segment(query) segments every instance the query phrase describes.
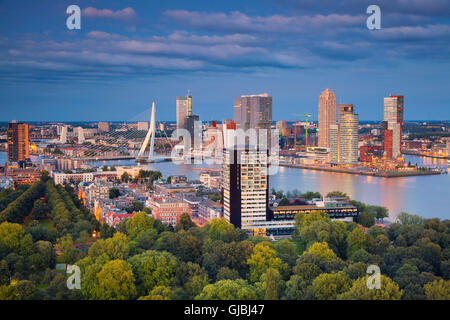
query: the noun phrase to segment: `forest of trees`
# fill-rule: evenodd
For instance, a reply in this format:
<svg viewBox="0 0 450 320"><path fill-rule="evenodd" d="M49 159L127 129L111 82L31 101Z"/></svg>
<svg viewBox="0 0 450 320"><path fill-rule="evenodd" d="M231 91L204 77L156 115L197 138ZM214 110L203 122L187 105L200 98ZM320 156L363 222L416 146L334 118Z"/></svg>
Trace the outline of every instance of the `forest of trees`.
<svg viewBox="0 0 450 320"><path fill-rule="evenodd" d="M318 299L450 299L450 220L424 219L403 213L400 223L394 223L387 230L375 225L365 229L356 223L331 220L326 214L319 212L296 215L295 231L291 239L272 241L262 237L248 237L245 231L235 228L223 219L214 219L203 227L197 227L186 213L174 228L154 219L145 212L138 213L115 228L105 225L99 226L92 214L81 205L70 186L55 186L51 180L45 179L32 186L0 193L0 203L4 208L0 215L0 299L75 299L100 300L121 299L162 300L193 299L197 300L212 299L230 300L279 299L305 300ZM68 290L66 284L67 275L55 269L56 263L76 264L81 270L81 290ZM374 264L381 268L381 289L367 289L367 267ZM94 239L91 235L95 229L101 236ZM31 204L25 204L22 199L29 199Z"/></svg>

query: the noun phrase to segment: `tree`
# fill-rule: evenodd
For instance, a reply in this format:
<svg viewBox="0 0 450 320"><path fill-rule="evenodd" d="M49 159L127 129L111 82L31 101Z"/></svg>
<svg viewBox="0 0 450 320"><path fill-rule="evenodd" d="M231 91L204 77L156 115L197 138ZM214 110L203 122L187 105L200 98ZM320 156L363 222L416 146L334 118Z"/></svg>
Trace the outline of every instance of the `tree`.
<svg viewBox="0 0 450 320"><path fill-rule="evenodd" d="M405 212L400 212L397 217L399 221L400 221L402 225L421 225L423 222L423 218L417 215L409 214Z"/></svg>
<svg viewBox="0 0 450 320"><path fill-rule="evenodd" d="M281 289L280 288L283 281L281 277L280 273L277 269L271 268L270 267L262 277L262 287L264 291L264 299L267 300L278 300Z"/></svg>
<svg viewBox="0 0 450 320"><path fill-rule="evenodd" d="M350 232L347 238L347 253L349 257L355 252L360 249L366 249L368 245L368 241L367 236L364 231L363 232L360 228L356 228L351 232Z"/></svg>
<svg viewBox="0 0 450 320"><path fill-rule="evenodd" d="M46 218L49 212L49 209L47 205L44 200L38 199L34 202L34 203L32 211L32 217L37 220L39 219Z"/></svg>
<svg viewBox="0 0 450 320"><path fill-rule="evenodd" d="M172 293L172 291L169 287L163 286L158 286L154 288L153 288L148 296L141 297L137 300L171 300L170 297Z"/></svg>
<svg viewBox="0 0 450 320"><path fill-rule="evenodd" d="M124 172L121 176L121 181L125 183L127 183L131 180L131 176L126 172Z"/></svg>
<svg viewBox="0 0 450 320"><path fill-rule="evenodd" d="M450 300L450 281L441 279L442 280L436 280L432 282L425 284L424 287L425 293L428 300Z"/></svg>
<svg viewBox="0 0 450 320"><path fill-rule="evenodd" d="M21 239L23 235L23 229L21 225L15 223L3 222L0 226L0 246L2 245L9 249L10 251L17 252L19 248Z"/></svg>
<svg viewBox="0 0 450 320"><path fill-rule="evenodd" d="M276 252L274 248L272 248L268 242L262 242L253 247L253 253L247 261L250 268L249 278L250 282L254 283L260 280L261 276L270 268L273 268L279 271L284 270L288 267L281 259L276 256Z"/></svg>
<svg viewBox="0 0 450 320"><path fill-rule="evenodd" d="M211 219L209 223L207 224L208 232L209 235L211 239L216 240L221 240L223 236L227 233L231 232L234 230L234 226L226 221L224 218L220 218L216 219Z"/></svg>
<svg viewBox="0 0 450 320"><path fill-rule="evenodd" d="M350 289L351 282L347 275L342 272L330 274L326 273L320 275L313 281L312 285L312 289L314 293L315 298L319 300L335 300L339 294L342 294Z"/></svg>
<svg viewBox="0 0 450 320"><path fill-rule="evenodd" d="M290 204L290 200L287 198L285 197L281 199L278 204L280 206L288 206Z"/></svg>
<svg viewBox="0 0 450 320"><path fill-rule="evenodd" d="M367 281L370 275L366 275L366 276L358 279L354 282L350 290L338 296L338 299L345 300L400 300L403 294L402 290L400 290L398 285L385 275L380 275L381 281L380 289L369 289L367 285Z"/></svg>
<svg viewBox="0 0 450 320"><path fill-rule="evenodd" d="M89 256L96 257L100 256L104 254L111 259L120 259L122 260L127 258L129 251L128 245L128 241L127 237L122 233L116 232L113 237L105 240L101 239L97 241L93 244L89 250Z"/></svg>
<svg viewBox="0 0 450 320"><path fill-rule="evenodd" d="M249 285L247 281L240 279L237 280L222 280L212 284L205 286L202 291L199 295L195 297L195 300L256 300L258 297L256 287Z"/></svg>
<svg viewBox="0 0 450 320"><path fill-rule="evenodd" d="M339 191L331 191L333 192L329 192L326 196L327 198L334 197L344 197L349 198L347 194L343 192Z"/></svg>
<svg viewBox="0 0 450 320"><path fill-rule="evenodd" d="M138 292L142 295L150 291L157 286L171 286L174 279L177 263L176 258L171 254L167 252L160 252L152 250L149 250L139 255L136 255L129 259L129 261L133 267L133 271L136 276L136 280Z"/></svg>
<svg viewBox="0 0 450 320"><path fill-rule="evenodd" d="M190 215L187 213L183 213L180 218L179 222L176 224L175 228L175 232L178 232L182 230L186 231L190 229L191 228L196 227L196 225L191 219Z"/></svg>
<svg viewBox="0 0 450 320"><path fill-rule="evenodd" d="M94 285L93 292L93 298L100 300L126 300L133 299L136 295L135 279L134 278L132 269L130 264L122 260L112 260L104 265L101 270L97 275L98 282Z"/></svg>
<svg viewBox="0 0 450 320"><path fill-rule="evenodd" d="M109 190L109 198L112 199L118 198L121 194L120 190L118 188L114 187Z"/></svg>
<svg viewBox="0 0 450 320"><path fill-rule="evenodd" d="M275 243L275 247L277 254L277 255L282 261L286 263L292 268L295 264L296 260L298 257L297 251L294 243L291 241L287 239L283 239Z"/></svg>
<svg viewBox="0 0 450 320"><path fill-rule="evenodd" d="M130 238L133 239L139 236L139 234L149 229L152 229L154 224L154 219L151 217L145 212L142 211L137 213L132 217L133 218L127 219L125 224L127 233Z"/></svg>
<svg viewBox="0 0 450 320"><path fill-rule="evenodd" d="M358 220L361 225L368 228L374 225L375 223L375 214L372 212L363 212L359 214Z"/></svg>
<svg viewBox="0 0 450 320"><path fill-rule="evenodd" d="M330 261L337 260L338 258L334 252L328 247L328 243L324 242L316 242L308 248L307 253L309 253L315 255L319 257L323 260L326 261Z"/></svg>

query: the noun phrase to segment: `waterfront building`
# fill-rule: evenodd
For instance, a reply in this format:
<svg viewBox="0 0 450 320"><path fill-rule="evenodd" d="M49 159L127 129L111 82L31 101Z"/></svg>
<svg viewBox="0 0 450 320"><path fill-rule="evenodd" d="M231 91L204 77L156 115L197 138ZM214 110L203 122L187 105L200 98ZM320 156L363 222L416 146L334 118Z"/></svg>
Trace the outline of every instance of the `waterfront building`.
<svg viewBox="0 0 450 320"><path fill-rule="evenodd" d="M390 95L390 97L384 98L384 120L382 125L384 132L384 145L385 155L390 158L396 158L401 156L402 136L402 128L404 117L404 96L400 96Z"/></svg>
<svg viewBox="0 0 450 320"><path fill-rule="evenodd" d="M357 164L358 160L358 114L354 114L354 108L352 104L339 104L339 163L344 164Z"/></svg>
<svg viewBox="0 0 450 320"><path fill-rule="evenodd" d="M318 129L318 146L321 147L330 148L330 126L335 125L336 123L336 97L333 91L332 91L327 88L325 91L323 91L319 98L319 106Z"/></svg>
<svg viewBox="0 0 450 320"><path fill-rule="evenodd" d="M234 99L234 122L236 123L237 129L242 129L245 131L249 129L265 129L270 130L272 119L272 98L266 93L262 94L254 95L244 95Z"/></svg>
<svg viewBox="0 0 450 320"><path fill-rule="evenodd" d="M339 104L339 114L338 125L334 124L329 126L330 150L330 163L348 164L358 164L358 115L354 113L354 106L351 104Z"/></svg>
<svg viewBox="0 0 450 320"><path fill-rule="evenodd" d="M27 160L29 157L30 142L29 133L29 125L26 123L19 123L15 121L9 123L7 131L8 157L8 162L18 162Z"/></svg>
<svg viewBox="0 0 450 320"><path fill-rule="evenodd" d="M186 129L186 119L187 117L192 115L193 109L193 100L192 96L188 90L188 93L186 97L176 97L176 124L177 124L176 128L179 129Z"/></svg>
<svg viewBox="0 0 450 320"><path fill-rule="evenodd" d="M339 161L339 150L340 152L339 143L339 128L337 124L332 124L334 125L330 125L329 129L330 143L329 141L330 148L329 146L330 153L330 157L329 161L332 163L338 163Z"/></svg>
<svg viewBox="0 0 450 320"><path fill-rule="evenodd" d="M266 141L259 141L259 132L257 132L258 136L258 144L265 144L269 149L270 145L270 132L272 120L272 98L266 93L262 94L254 95L244 95L234 99L234 121L236 124L236 128L246 131L250 129L260 130L261 129L266 130ZM247 140L246 144L249 144Z"/></svg>

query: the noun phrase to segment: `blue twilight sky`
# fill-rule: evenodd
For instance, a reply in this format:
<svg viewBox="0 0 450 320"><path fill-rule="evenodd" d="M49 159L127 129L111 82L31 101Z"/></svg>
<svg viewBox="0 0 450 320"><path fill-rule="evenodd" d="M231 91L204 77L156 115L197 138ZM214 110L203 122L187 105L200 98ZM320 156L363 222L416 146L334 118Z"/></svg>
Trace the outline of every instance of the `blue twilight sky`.
<svg viewBox="0 0 450 320"><path fill-rule="evenodd" d="M383 97L392 94L405 94L405 119L450 120L450 0L442 0L197 0L193 1L119 0L62 1L56 0L0 0L0 121L19 120L23 121L44 120L78 121L83 120L142 120L148 118L151 101L157 101L157 120L175 120L175 97L185 95L188 88L194 96L194 111L204 121L233 117L233 96L268 92L273 98L273 119L293 120L293 114L317 113L318 97L327 87L335 91L338 103L353 103L362 120L381 120ZM379 5L382 13L381 30L368 30L366 26L366 8L373 3ZM80 5L82 30L67 30L66 25L66 8L72 4Z"/></svg>

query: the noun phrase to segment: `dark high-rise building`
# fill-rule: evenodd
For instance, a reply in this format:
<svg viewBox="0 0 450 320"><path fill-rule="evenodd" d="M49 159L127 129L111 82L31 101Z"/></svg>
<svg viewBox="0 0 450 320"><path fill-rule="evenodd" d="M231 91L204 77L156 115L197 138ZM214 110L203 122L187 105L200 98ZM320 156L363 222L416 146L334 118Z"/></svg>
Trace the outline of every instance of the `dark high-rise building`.
<svg viewBox="0 0 450 320"><path fill-rule="evenodd" d="M8 142L8 162L16 162L23 161L29 159L29 125L26 123L10 122L7 130Z"/></svg>
<svg viewBox="0 0 450 320"><path fill-rule="evenodd" d="M222 186L224 210L224 218L236 227L245 230L252 235L266 235L266 225L268 209L268 170L269 166L268 161L268 154L267 150L258 150L246 147L238 147L224 148L222 170Z"/></svg>

